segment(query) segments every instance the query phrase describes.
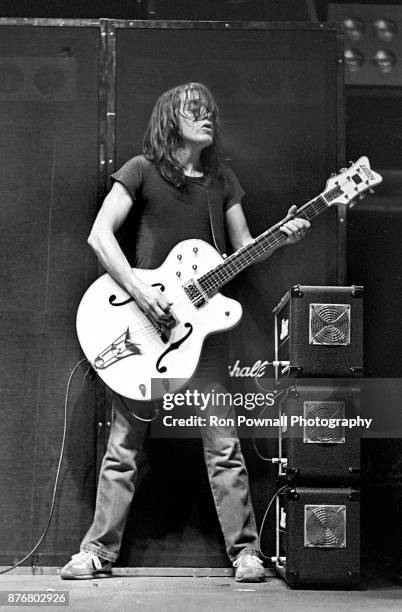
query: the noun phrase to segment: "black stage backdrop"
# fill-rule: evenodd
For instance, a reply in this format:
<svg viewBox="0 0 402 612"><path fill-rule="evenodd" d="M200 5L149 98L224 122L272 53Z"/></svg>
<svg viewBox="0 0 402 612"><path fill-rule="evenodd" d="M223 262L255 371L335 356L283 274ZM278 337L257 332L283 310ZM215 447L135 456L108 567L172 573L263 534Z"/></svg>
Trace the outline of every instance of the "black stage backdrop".
<svg viewBox="0 0 402 612"><path fill-rule="evenodd" d="M253 235L257 235L282 218L291 204L302 204L323 190L326 178L337 167L339 147L338 64L336 31L287 26L271 29L208 27L167 29L126 27L121 22L116 35L116 168L141 150L142 137L154 102L161 92L182 82L199 81L210 87L221 109L223 145L228 164L235 170L246 192L244 208ZM223 566L227 561L211 498L199 441L171 440L153 440L149 448L151 471L146 470L127 527L120 561L122 565ZM273 325L271 309L292 284L336 284L339 272L337 211L331 209L316 221L312 233L304 243L277 252L271 259L243 273L232 284L229 291L244 307L243 323L230 333L231 347L227 365L232 371L273 359ZM275 487L274 471L256 455L249 437L243 440L258 524ZM231 392L258 392L252 377L231 378ZM274 555L273 514L268 521L262 542L266 554ZM260 438L256 441L260 452L267 455L276 452L274 443ZM130 232L123 233L123 241L130 252ZM266 367L264 376L272 376L272 369Z"/></svg>
<svg viewBox="0 0 402 612"><path fill-rule="evenodd" d="M96 275L96 266L85 242L97 207L98 28L12 27L2 25L0 44L0 89L1 163L0 183L2 242L0 344L1 389L0 468L0 565L14 562L29 551L46 525L62 438L65 388L70 370L82 356L75 335L75 311L83 292ZM69 410L70 431L52 526L36 562L55 565L70 555L91 518L95 485L95 455L94 384L83 382L82 370L72 383Z"/></svg>
<svg viewBox="0 0 402 612"><path fill-rule="evenodd" d="M374 378L401 378L402 334L398 311L402 298L401 246L402 224L401 192L402 186L402 150L401 91L395 88L384 95L380 89L367 88L356 92L347 99L347 155L352 157L362 150L369 156L374 167L379 169L384 179L375 194L351 210L348 219L348 282L365 285L364 350L366 376ZM388 567L393 574L400 576L402 567L401 544L401 503L402 439L392 438L362 440L363 461L366 468L363 473L362 524L363 556L373 565L373 558L377 567ZM400 399L379 389L372 398L382 410L400 416Z"/></svg>

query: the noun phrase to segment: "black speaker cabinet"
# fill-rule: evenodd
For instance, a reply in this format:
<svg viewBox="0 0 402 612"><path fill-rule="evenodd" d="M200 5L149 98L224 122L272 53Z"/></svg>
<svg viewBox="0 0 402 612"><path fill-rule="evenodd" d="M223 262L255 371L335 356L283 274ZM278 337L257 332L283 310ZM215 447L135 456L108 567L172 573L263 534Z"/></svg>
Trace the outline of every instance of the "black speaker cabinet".
<svg viewBox="0 0 402 612"><path fill-rule="evenodd" d="M277 368L277 372L289 375L307 377L347 377L362 374L363 365L363 288L355 286L348 287L326 286L307 286L295 285L281 300L274 309L275 327L275 359L289 364Z"/></svg>
<svg viewBox="0 0 402 612"><path fill-rule="evenodd" d="M360 580L360 493L350 488L289 488L280 498L280 509L277 526L280 544L279 555L276 565L277 572L293 587L336 587L349 588L358 587Z"/></svg>
<svg viewBox="0 0 402 612"><path fill-rule="evenodd" d="M360 430L359 426L360 398L359 390L346 385L342 386L305 386L297 385L289 392L282 413L286 418L281 420L281 458L286 459L286 463L281 465L282 476L288 481L299 484L326 483L350 484L360 478Z"/></svg>

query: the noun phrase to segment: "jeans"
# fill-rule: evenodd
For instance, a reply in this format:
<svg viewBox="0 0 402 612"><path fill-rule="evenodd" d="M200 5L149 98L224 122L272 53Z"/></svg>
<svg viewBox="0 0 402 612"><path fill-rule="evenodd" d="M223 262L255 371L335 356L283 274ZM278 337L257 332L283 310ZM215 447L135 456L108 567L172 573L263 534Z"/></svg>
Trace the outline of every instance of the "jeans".
<svg viewBox="0 0 402 612"><path fill-rule="evenodd" d="M137 475L137 462L149 424L133 418L129 411L144 419L150 419L154 413L154 403L137 402L116 396L113 405L113 417L108 445L100 470L94 519L81 544L81 550L92 552L104 559L113 562L117 559L128 514L134 494ZM228 556L232 562L243 549L258 549L258 538L253 508L250 497L248 476L235 425L214 426L200 427L204 454L210 485ZM215 336L207 341L196 375L196 387L201 393L212 389L224 393L224 354L221 336ZM219 406L219 416L227 420L232 418L236 422L233 406ZM209 406L201 412L196 408L197 414L208 420Z"/></svg>

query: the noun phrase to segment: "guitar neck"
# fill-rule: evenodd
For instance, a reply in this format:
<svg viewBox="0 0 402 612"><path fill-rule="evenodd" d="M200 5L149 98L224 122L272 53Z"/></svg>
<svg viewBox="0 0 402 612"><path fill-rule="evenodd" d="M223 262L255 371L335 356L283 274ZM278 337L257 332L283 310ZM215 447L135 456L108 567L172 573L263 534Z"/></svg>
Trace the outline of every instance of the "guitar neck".
<svg viewBox="0 0 402 612"><path fill-rule="evenodd" d="M249 244L237 251L227 258L215 268L198 279L198 281L203 291L208 295L212 295L242 271L251 265L263 255L275 250L278 245L285 242L287 237L280 229L285 220L282 220L256 238ZM308 202L298 209L294 216L311 221L328 207L328 205L322 193L320 196Z"/></svg>

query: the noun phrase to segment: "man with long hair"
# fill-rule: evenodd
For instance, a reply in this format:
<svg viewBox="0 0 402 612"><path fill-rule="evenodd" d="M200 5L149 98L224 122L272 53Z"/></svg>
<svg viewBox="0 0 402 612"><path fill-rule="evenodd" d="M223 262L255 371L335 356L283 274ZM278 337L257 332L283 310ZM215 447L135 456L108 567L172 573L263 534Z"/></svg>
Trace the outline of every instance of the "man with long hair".
<svg viewBox="0 0 402 612"><path fill-rule="evenodd" d="M241 207L241 200L244 193L233 171L222 163L219 145L219 117L216 102L207 88L200 83L186 83L163 93L155 104L144 139L143 154L130 159L121 169L112 175L114 183L97 216L88 241L104 267L156 324L168 326L174 324L168 295L138 278L114 236L133 208L137 213L135 267L150 269L159 267L173 247L184 239L197 238L216 245L216 239L224 240L225 230L235 251L253 241ZM112 564L118 557L123 533L133 496L137 474L137 460L152 412L151 404L116 397L108 446L100 472L94 520L81 545L81 551L60 571L63 579L83 579L110 575ZM228 555L236 570L236 580L255 582L264 580L264 570L258 552L258 536L249 490L248 476L236 429L228 425L224 427L200 427L207 472ZM223 335L215 335L206 341L195 379L212 388L224 392L225 364ZM295 206L289 210L289 218L281 228L290 244L299 241L310 228L307 221L293 217ZM229 423L234 414L233 406L225 406L219 415ZM217 225L213 228L210 216L210 203L218 208ZM139 417L134 424L130 414Z"/></svg>

